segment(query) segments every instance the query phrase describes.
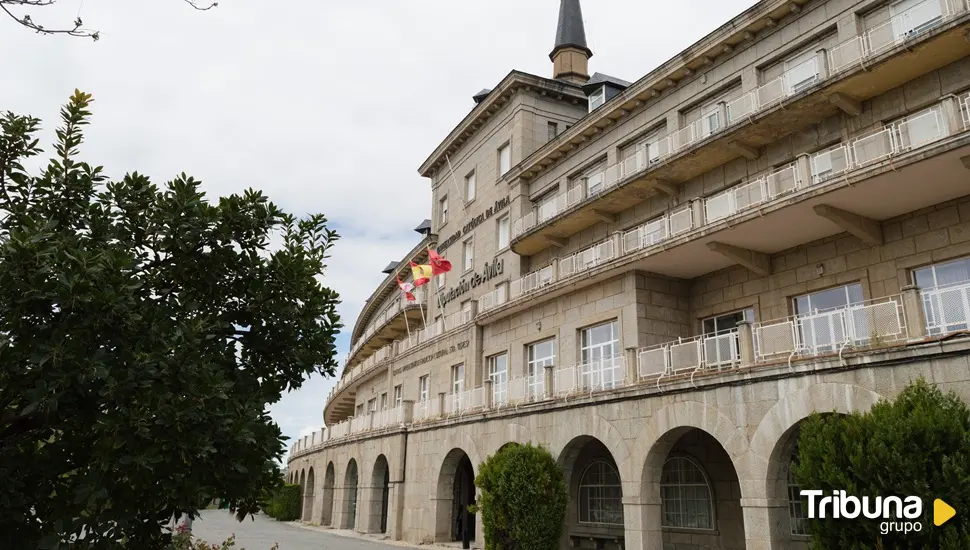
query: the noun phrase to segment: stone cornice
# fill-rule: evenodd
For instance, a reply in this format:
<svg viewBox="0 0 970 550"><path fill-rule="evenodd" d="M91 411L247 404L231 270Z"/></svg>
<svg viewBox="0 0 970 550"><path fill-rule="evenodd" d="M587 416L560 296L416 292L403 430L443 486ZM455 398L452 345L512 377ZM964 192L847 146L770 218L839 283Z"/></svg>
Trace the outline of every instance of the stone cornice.
<svg viewBox="0 0 970 550"><path fill-rule="evenodd" d="M535 91L551 97L570 102L586 101L586 97L579 86L570 83L545 78L513 70L488 94L487 98L475 107L450 133L418 169L420 175L431 178L442 165L446 165L446 156L453 155L471 138L497 113L512 100L517 93Z"/></svg>

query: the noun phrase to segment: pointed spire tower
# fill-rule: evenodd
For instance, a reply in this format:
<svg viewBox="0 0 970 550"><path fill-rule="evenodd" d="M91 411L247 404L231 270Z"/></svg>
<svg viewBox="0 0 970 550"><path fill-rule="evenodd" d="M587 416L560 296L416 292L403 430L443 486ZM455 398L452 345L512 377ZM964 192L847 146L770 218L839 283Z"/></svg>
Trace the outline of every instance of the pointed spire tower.
<svg viewBox="0 0 970 550"><path fill-rule="evenodd" d="M588 81L588 60L594 55L587 45L580 0L561 0L558 25L555 45L549 57L554 62L554 71L553 78L580 85Z"/></svg>

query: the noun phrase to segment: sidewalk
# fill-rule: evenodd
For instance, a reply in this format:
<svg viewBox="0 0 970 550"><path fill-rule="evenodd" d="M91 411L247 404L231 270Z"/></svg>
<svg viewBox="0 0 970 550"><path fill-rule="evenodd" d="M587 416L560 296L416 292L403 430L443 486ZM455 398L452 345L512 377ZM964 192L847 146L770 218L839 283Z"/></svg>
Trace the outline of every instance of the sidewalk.
<svg viewBox="0 0 970 550"><path fill-rule="evenodd" d="M306 524L298 521L286 523L292 526L311 531L324 532L328 534L347 538L379 543L391 546L406 548L419 548L423 549L438 548L461 549L461 542L449 543L414 544L408 542L391 540L384 535L376 535L362 534L352 530L338 529L334 529L327 527Z"/></svg>

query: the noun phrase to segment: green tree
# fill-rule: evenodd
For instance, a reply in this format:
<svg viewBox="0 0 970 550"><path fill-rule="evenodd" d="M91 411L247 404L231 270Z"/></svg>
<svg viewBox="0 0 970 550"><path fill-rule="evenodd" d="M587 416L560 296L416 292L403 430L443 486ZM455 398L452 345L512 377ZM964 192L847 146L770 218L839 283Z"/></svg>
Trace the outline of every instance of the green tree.
<svg viewBox="0 0 970 550"><path fill-rule="evenodd" d="M97 41L101 35L98 31L85 28L84 23L79 14L71 23L67 25L48 27L41 23L33 17L32 13L41 8L57 7L61 2L57 0L0 0L0 11L18 24L37 33L51 35L59 34L77 37L86 37ZM206 11L219 6L217 1L201 2L197 0L181 0L186 4L197 11Z"/></svg>
<svg viewBox="0 0 970 550"><path fill-rule="evenodd" d="M514 443L506 446L482 464L474 484L482 491L475 511L482 513L486 550L558 550L568 498L563 471L545 448L528 445L518 445Z"/></svg>
<svg viewBox="0 0 970 550"><path fill-rule="evenodd" d="M335 334L339 329L336 293L320 284L329 250L337 237L320 214L297 220L254 190L209 202L200 188L200 182L183 174L159 188L139 173L110 182L100 168L77 160L83 127L88 123L90 96L76 91L62 111L53 157L36 176L27 167L39 153L37 119L8 113L0 117L0 365L0 532L10 548L61 548L70 536L85 533L84 544L71 548L102 548L126 540L128 548L155 549L169 542L160 525L217 497L226 500L242 517L259 509L261 496L281 485L278 467L285 449L280 429L267 414L267 407L315 373L333 377L335 370ZM280 237L278 250L269 251L270 236Z"/></svg>
<svg viewBox="0 0 970 550"><path fill-rule="evenodd" d="M908 387L893 401L880 401L869 412L846 415L814 414L806 420L800 430L797 459L793 472L798 485L804 489L823 490L826 496L837 490L845 490L847 495L859 497L917 496L922 498L923 512L922 521L922 531L906 533L882 533L878 519L831 519L809 521L815 550L836 548L852 550L883 549L929 549L964 550L970 547L970 515L961 512L970 510L970 410L954 393L944 393L920 378ZM958 515L940 528L933 526L933 500L942 499L958 510Z"/></svg>

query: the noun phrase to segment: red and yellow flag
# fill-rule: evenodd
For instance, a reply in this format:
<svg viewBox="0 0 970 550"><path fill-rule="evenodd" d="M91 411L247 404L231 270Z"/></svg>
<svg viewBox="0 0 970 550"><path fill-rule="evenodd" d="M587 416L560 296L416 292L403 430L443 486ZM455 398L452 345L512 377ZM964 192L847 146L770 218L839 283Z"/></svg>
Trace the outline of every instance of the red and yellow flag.
<svg viewBox="0 0 970 550"><path fill-rule="evenodd" d="M410 262L412 270L414 287L417 287L428 283L434 274L433 269L431 265L421 265Z"/></svg>

